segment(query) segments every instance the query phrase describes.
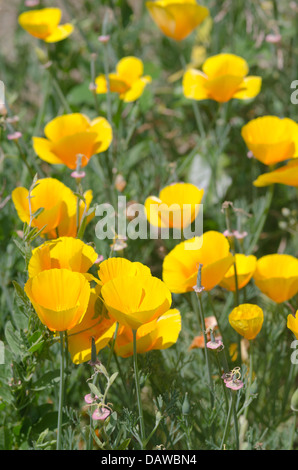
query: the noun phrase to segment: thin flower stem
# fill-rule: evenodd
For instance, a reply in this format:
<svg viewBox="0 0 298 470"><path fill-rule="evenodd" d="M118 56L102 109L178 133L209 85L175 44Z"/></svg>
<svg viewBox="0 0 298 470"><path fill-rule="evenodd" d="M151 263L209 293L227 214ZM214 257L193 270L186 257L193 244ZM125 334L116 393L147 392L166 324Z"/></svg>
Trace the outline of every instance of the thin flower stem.
<svg viewBox="0 0 298 470"><path fill-rule="evenodd" d="M119 325L118 321L116 324L116 328L113 337L111 347L110 349L108 358L106 368L108 369L110 365L111 359L114 352L115 341L116 341Z"/></svg>
<svg viewBox="0 0 298 470"><path fill-rule="evenodd" d="M209 359L209 352L207 346L207 337L205 329L205 325L203 307L201 297L201 295L199 294L194 293L195 296L197 301L193 301L193 307L198 318L198 321L201 327L203 333L204 339L204 348L206 365L210 390L210 396L211 406L213 409L214 403L214 390L212 376L211 371L211 367ZM194 299L194 295L192 298Z"/></svg>
<svg viewBox="0 0 298 470"><path fill-rule="evenodd" d="M224 446L226 443L226 438L227 440L230 425L231 417L233 409L233 406L235 399L236 394L235 393L231 393L231 396L230 401L228 414L224 431L220 448L220 450L223 450Z"/></svg>
<svg viewBox="0 0 298 470"><path fill-rule="evenodd" d="M249 398L251 390L253 375L253 341L250 341L250 356L249 375L249 380L247 388L246 396L245 401L247 402ZM249 406L246 406L244 413L244 417L247 418L248 410Z"/></svg>
<svg viewBox="0 0 298 470"><path fill-rule="evenodd" d="M236 446L236 450L239 450L239 434L238 419L236 407L236 402L237 401L233 400L233 412L234 426L235 436ZM231 391L231 394L233 394L233 391Z"/></svg>
<svg viewBox="0 0 298 470"><path fill-rule="evenodd" d="M140 427L142 446L142 451L144 448L143 444L145 440L145 433L144 422L142 406L141 399L141 395L139 377L138 363L137 358L136 337L136 330L132 330L133 334L133 357L134 369L135 379L136 389L137 399L139 414Z"/></svg>
<svg viewBox="0 0 298 470"><path fill-rule="evenodd" d="M249 246L247 250L247 255L250 255L253 251L259 239L261 233L265 224L271 204L273 198L274 190L274 186L273 184L269 187L266 198L266 204L259 225Z"/></svg>
<svg viewBox="0 0 298 470"><path fill-rule="evenodd" d="M62 105L63 105L64 109L65 112L70 114L72 112L62 91L59 84L56 79L52 74L50 74L53 86L55 89L58 95Z"/></svg>
<svg viewBox="0 0 298 470"><path fill-rule="evenodd" d="M57 428L58 432L57 437L57 447L56 445L57 450L61 450L62 446L62 421L64 390L64 336L63 332L60 332L60 376L59 395L58 416L58 423Z"/></svg>

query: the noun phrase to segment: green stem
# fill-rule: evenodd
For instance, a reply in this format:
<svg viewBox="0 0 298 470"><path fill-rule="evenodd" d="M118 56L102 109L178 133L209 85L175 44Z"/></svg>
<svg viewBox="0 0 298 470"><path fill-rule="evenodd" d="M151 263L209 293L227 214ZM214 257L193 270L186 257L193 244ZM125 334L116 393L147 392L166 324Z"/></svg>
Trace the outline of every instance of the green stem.
<svg viewBox="0 0 298 470"><path fill-rule="evenodd" d="M204 345L205 359L207 370L209 384L210 390L210 396L211 406L213 409L214 403L214 390L211 369L211 367L209 359L209 352L207 346L207 337L205 329L205 324L203 308L201 297L201 295L195 293L194 295L196 296L197 302L193 301L193 305L195 312L196 313L198 317L198 321L201 327L203 333L204 339Z"/></svg>
<svg viewBox="0 0 298 470"><path fill-rule="evenodd" d="M255 233L254 237L249 246L247 251L247 255L250 255L253 251L259 239L261 233L265 224L271 204L273 197L274 189L274 185L271 185L268 190L266 198L266 203L265 208L263 213L258 227Z"/></svg>
<svg viewBox="0 0 298 470"><path fill-rule="evenodd" d="M64 337L63 332L60 332L60 376L59 395L58 416L58 423L57 428L58 432L57 437L57 450L61 450L62 432L62 419L63 409L64 387Z"/></svg>
<svg viewBox="0 0 298 470"><path fill-rule="evenodd" d="M111 359L114 352L115 341L116 341L119 325L118 321L116 324L116 328L113 337L111 347L110 349L108 358L106 367L108 371L110 365Z"/></svg>
<svg viewBox="0 0 298 470"><path fill-rule="evenodd" d="M133 334L133 357L134 369L135 379L136 389L137 399L139 414L140 428L142 444L142 451L144 447L143 445L145 438L145 433L144 422L142 406L141 399L141 395L139 378L138 363L137 358L136 337L136 330L132 330Z"/></svg>
<svg viewBox="0 0 298 470"><path fill-rule="evenodd" d="M249 398L251 390L253 374L253 341L250 341L250 356L249 375L249 381L248 385L247 390L245 401L247 401ZM244 417L247 418L248 410L249 406L246 406L244 413Z"/></svg>
<svg viewBox="0 0 298 470"><path fill-rule="evenodd" d="M58 95L62 105L63 105L64 109L65 112L70 114L72 112L62 91L59 84L56 79L52 74L50 74L53 86L55 89Z"/></svg>
<svg viewBox="0 0 298 470"><path fill-rule="evenodd" d="M224 446L226 443L226 441L228 434L231 418L232 413L233 409L233 406L236 394L231 393L231 396L230 401L228 414L224 431L224 436L223 434L220 450L223 450Z"/></svg>

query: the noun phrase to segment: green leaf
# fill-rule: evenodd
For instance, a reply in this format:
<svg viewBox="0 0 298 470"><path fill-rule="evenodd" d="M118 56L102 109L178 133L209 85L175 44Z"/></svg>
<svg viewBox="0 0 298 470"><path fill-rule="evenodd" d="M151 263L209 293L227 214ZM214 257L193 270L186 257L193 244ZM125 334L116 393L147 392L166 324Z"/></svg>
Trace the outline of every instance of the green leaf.
<svg viewBox="0 0 298 470"><path fill-rule="evenodd" d="M47 372L35 382L32 386L32 390L37 391L43 390L43 389L54 386L58 383L59 383L60 377L60 372L57 368L56 370Z"/></svg>
<svg viewBox="0 0 298 470"><path fill-rule="evenodd" d="M129 438L125 439L115 450L126 450L129 445L131 441L131 439Z"/></svg>
<svg viewBox="0 0 298 470"><path fill-rule="evenodd" d="M10 321L9 320L6 324L5 329L5 337L10 348L13 353L17 356L23 357L25 356L27 352L22 339L18 331L15 330L12 325Z"/></svg>

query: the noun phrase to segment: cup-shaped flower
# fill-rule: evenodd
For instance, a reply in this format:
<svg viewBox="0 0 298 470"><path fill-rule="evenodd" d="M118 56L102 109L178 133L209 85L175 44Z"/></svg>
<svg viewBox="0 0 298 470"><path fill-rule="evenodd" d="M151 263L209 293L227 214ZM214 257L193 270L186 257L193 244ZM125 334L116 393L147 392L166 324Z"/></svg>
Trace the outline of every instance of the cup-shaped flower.
<svg viewBox="0 0 298 470"><path fill-rule="evenodd" d="M248 148L252 153L256 159L267 165L273 165L277 163L294 157L298 157L298 124L294 121L288 118L280 118L276 116L267 115L252 120L242 127L241 134Z"/></svg>
<svg viewBox="0 0 298 470"><path fill-rule="evenodd" d="M140 275L145 276L151 276L151 272L148 267L139 262L132 262L124 258L118 257L112 257L105 260L100 264L98 272L98 276L102 284L104 284L111 280L115 279L116 277L127 276L131 277Z"/></svg>
<svg viewBox="0 0 298 470"><path fill-rule="evenodd" d="M97 353L108 345L114 334L116 326L115 320L102 315L101 312L102 306L102 302L99 298L99 287L98 287L91 289L90 298L87 310L79 324L78 324L68 332L68 347L73 363L78 364L91 360L92 337L93 338Z"/></svg>
<svg viewBox="0 0 298 470"><path fill-rule="evenodd" d="M222 53L208 58L204 63L202 67L202 72L196 69L190 68L186 71L183 77L183 91L186 98L197 100L211 99L221 103L227 102L232 99L238 99L242 100L251 99L257 96L260 91L262 82L261 77L255 76L247 76L249 69L247 62L242 58L233 54Z"/></svg>
<svg viewBox="0 0 298 470"><path fill-rule="evenodd" d="M171 293L165 284L159 279L155 277L138 275L139 276L123 276L117 277L105 283L102 288L101 295L109 313L119 324L130 328L136 330L145 323L152 321L160 316L169 310L172 302Z"/></svg>
<svg viewBox="0 0 298 470"><path fill-rule="evenodd" d="M29 200L29 191L23 187L18 187L12 191L12 199L19 217L23 222L39 229L43 235L49 233L57 228L61 222L76 215L76 203L77 199L71 190L61 182L53 178L44 178L37 181L30 194ZM31 218L40 208L44 210L31 220Z"/></svg>
<svg viewBox="0 0 298 470"><path fill-rule="evenodd" d="M298 310L297 310L295 315L291 314L288 315L287 320L287 328L291 330L295 336L298 341Z"/></svg>
<svg viewBox="0 0 298 470"><path fill-rule="evenodd" d="M205 190L197 188L195 185L188 183L174 183L163 188L160 192L158 197L150 196L146 199L145 204L146 215L148 220L151 225L162 228L183 228L189 226L195 219L199 211L199 207Z"/></svg>
<svg viewBox="0 0 298 470"><path fill-rule="evenodd" d="M78 225L80 228L84 216L84 223L87 225L93 219L95 212L89 209L93 198L93 194L92 190L87 190L83 195L83 200L81 197L78 202L77 196L75 196L76 202L76 213L69 216L65 216L61 221L56 229L47 234L49 238L54 239L58 236L72 237L76 237L78 232ZM79 209L79 217L77 217L77 209Z"/></svg>
<svg viewBox="0 0 298 470"><path fill-rule="evenodd" d="M43 9L27 11L19 16L18 20L21 27L33 36L49 43L53 43L58 42L68 37L73 31L73 25L69 23L60 25L60 23L62 12L59 8L45 8Z"/></svg>
<svg viewBox="0 0 298 470"><path fill-rule="evenodd" d="M110 145L112 140L112 127L104 117L98 117L90 121L86 115L78 113L60 115L55 118L46 125L44 131L46 138L37 137L33 137L33 146L36 153L41 159L51 164L64 164L69 168L75 170L80 162L80 167L85 167L93 155L106 151Z"/></svg>
<svg viewBox="0 0 298 470"><path fill-rule="evenodd" d="M49 269L41 272L27 281L24 288L25 292L30 300L41 322L53 331L65 331L70 329L80 322L87 309L90 295L90 286L83 274L64 269Z"/></svg>
<svg viewBox="0 0 298 470"><path fill-rule="evenodd" d="M233 257L236 265L237 277L237 285L238 289L241 289L248 284L252 277L254 273L256 268L256 264L257 260L255 256L251 255L247 256L243 254L238 253ZM235 272L234 263L226 273L219 285L230 291L236 291Z"/></svg>
<svg viewBox="0 0 298 470"><path fill-rule="evenodd" d="M127 103L136 101L142 94L147 84L151 82L151 77L147 75L143 75L144 69L143 63L138 57L129 56L121 59L116 66L116 70L114 73L110 73L108 77L108 83L105 75L101 74L95 80L97 94L106 94L108 91L118 93L120 99Z"/></svg>
<svg viewBox="0 0 298 470"><path fill-rule="evenodd" d="M28 269L29 277L33 277L43 271L56 268L59 269L68 269L75 272L87 273L96 260L98 256L94 249L79 239L68 237L61 237L54 240L48 241L33 250L31 258L29 262Z"/></svg>
<svg viewBox="0 0 298 470"><path fill-rule="evenodd" d="M265 173L261 175L253 182L254 186L259 187L264 187L273 184L282 184L295 187L298 187L298 160L294 159L295 160L290 160L287 164L275 170Z"/></svg>
<svg viewBox="0 0 298 470"><path fill-rule="evenodd" d="M167 349L177 342L181 328L181 317L180 312L176 309L171 309L156 319L139 327L136 334L136 348L138 355L153 350L160 350ZM133 334L131 329L124 326L119 328L115 345L115 351L118 356L127 357L133 355Z"/></svg>
<svg viewBox="0 0 298 470"><path fill-rule="evenodd" d="M222 279L232 264L234 260L233 256L230 252L230 248L228 240L222 233L214 231L208 231L200 237L195 237L189 240L184 241L179 244L164 258L163 267L163 279L172 293L184 293L189 291L193 291L197 283L197 277L200 265L202 265L201 274L201 286L208 291L220 283Z"/></svg>
<svg viewBox="0 0 298 470"><path fill-rule="evenodd" d="M229 316L229 322L233 329L247 340L252 340L258 335L261 330L263 324L264 318L263 310L259 306L252 304L246 303L248 304L242 304L237 307L233 309Z"/></svg>
<svg viewBox="0 0 298 470"><path fill-rule="evenodd" d="M177 41L181 41L191 34L197 26L199 26L208 15L209 17L209 10L205 7L198 5L196 0L159 0L155 1L149 1L145 3L153 20L164 34L168 37Z"/></svg>
<svg viewBox="0 0 298 470"><path fill-rule="evenodd" d="M255 273L254 273L253 278L256 285L260 290L263 293L272 300L277 303L281 303L290 299L298 293L298 259L290 255L284 254L273 254L271 255L266 255L258 259Z"/></svg>

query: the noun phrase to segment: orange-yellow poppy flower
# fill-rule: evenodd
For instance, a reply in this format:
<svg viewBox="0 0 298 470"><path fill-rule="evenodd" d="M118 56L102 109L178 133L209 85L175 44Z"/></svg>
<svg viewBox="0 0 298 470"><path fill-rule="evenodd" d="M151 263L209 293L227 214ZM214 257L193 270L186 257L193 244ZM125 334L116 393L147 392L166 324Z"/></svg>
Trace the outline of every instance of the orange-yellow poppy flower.
<svg viewBox="0 0 298 470"><path fill-rule="evenodd" d="M176 309L171 309L156 319L139 327L136 334L136 347L137 353L142 354L152 350L162 350L170 347L177 342L179 334L181 330L181 317L180 312ZM130 357L133 353L133 334L131 329L123 326L119 328L115 344L115 351L118 356L125 357Z"/></svg>
<svg viewBox="0 0 298 470"><path fill-rule="evenodd" d="M41 159L51 164L63 164L73 170L77 168L79 158L81 167L86 166L93 155L103 152L110 146L112 139L112 128L106 119L102 117L98 117L90 121L88 117L83 114L76 113L59 116L55 118L46 125L44 131L46 138L33 137L33 146L36 153Z"/></svg>
<svg viewBox="0 0 298 470"><path fill-rule="evenodd" d="M79 218L77 222L77 212L69 217L64 217L55 230L49 233L48 232L48 237L52 239L63 236L68 237L76 237L78 230L78 221L81 226L83 216L84 214L86 226L94 217L94 211L88 214L93 197L92 190L88 190L83 194L84 200L80 199L79 202ZM77 202L77 196L75 196L76 200Z"/></svg>
<svg viewBox="0 0 298 470"><path fill-rule="evenodd" d="M97 353L108 345L114 334L116 328L116 324L115 320L101 315L97 313L97 302L102 303L98 296L99 294L100 287L91 289L90 298L87 310L79 324L78 324L68 332L68 347L73 363L78 364L91 360L91 354L92 338L93 338Z"/></svg>
<svg viewBox="0 0 298 470"><path fill-rule="evenodd" d="M221 54L210 57L205 61L202 67L202 71L190 68L186 71L183 77L183 91L186 98L197 100L211 99L221 103L226 102L233 98L242 100L254 98L259 94L262 82L261 77L255 76L247 76L249 70L247 62L242 58L233 54L220 53Z"/></svg>
<svg viewBox="0 0 298 470"><path fill-rule="evenodd" d="M43 244L32 251L32 255L28 267L28 271L29 277L33 277L43 271L56 268L59 269L68 269L75 272L87 273L98 257L98 256L94 249L79 239L68 237L61 237L55 240L47 241Z"/></svg>
<svg viewBox="0 0 298 470"><path fill-rule="evenodd" d="M111 317L115 319L120 324L135 330L145 323L152 321L160 316L169 310L172 302L171 294L165 283L156 277L145 275L139 275L137 276L119 276L103 284L101 291L101 295L108 311Z"/></svg>
<svg viewBox="0 0 298 470"><path fill-rule="evenodd" d="M235 254L234 258L236 265L237 277L237 281L238 289L242 289L251 279L254 273L256 268L256 264L257 260L255 256L251 255L247 256L243 254ZM236 291L235 274L235 269L233 264L226 273L219 285L230 291Z"/></svg>
<svg viewBox="0 0 298 470"><path fill-rule="evenodd" d="M61 25L59 24L62 16L62 11L58 8L43 8L45 9L27 11L21 14L18 19L20 26L33 36L49 43L54 43L62 40L69 36L73 31L73 25L69 23Z"/></svg>
<svg viewBox="0 0 298 470"><path fill-rule="evenodd" d="M233 309L229 316L229 322L233 329L246 339L251 340L257 336L261 330L263 324L264 318L263 310L259 306L252 304L242 304L237 307Z"/></svg>
<svg viewBox="0 0 298 470"><path fill-rule="evenodd" d="M165 228L163 227L180 228L187 227L190 223L194 221L198 213L200 204L204 193L204 189L198 189L195 185L188 183L174 183L162 189L159 194L160 197L150 196L146 199L145 204L146 215L150 224L156 227Z"/></svg>
<svg viewBox="0 0 298 470"><path fill-rule="evenodd" d="M104 284L118 277L125 276L151 276L151 272L148 267L139 262L132 262L124 258L118 257L113 257L107 259L100 263L98 272L98 276L102 284Z"/></svg>
<svg viewBox="0 0 298 470"><path fill-rule="evenodd" d="M270 115L257 118L252 120L242 127L241 134L248 148L252 153L256 159L267 165L273 165L277 163L294 157L298 157L298 124L294 121L288 118L281 119L280 117Z"/></svg>
<svg viewBox="0 0 298 470"><path fill-rule="evenodd" d="M209 10L205 7L198 5L196 0L159 0L155 1L149 1L145 3L153 20L166 36L178 41L182 40L189 36L196 27L201 24L206 17L209 16Z"/></svg>
<svg viewBox="0 0 298 470"><path fill-rule="evenodd" d="M25 285L24 289L42 323L48 327L51 331L65 331L70 329L80 322L87 309L90 295L90 285L83 274L71 271L67 269L49 269L41 272L32 278L29 279Z"/></svg>
<svg viewBox="0 0 298 470"><path fill-rule="evenodd" d="M281 303L288 300L298 293L298 259L290 255L284 254L273 254L271 255L266 255L259 259L257 262L256 270L253 276L254 281L256 285L264 294L277 303Z"/></svg>
<svg viewBox="0 0 298 470"><path fill-rule="evenodd" d="M95 79L96 89L96 94L105 94L109 91L119 93L119 98L125 102L134 102L141 96L147 84L151 82L151 77L147 75L143 77L144 68L143 63L138 57L127 56L129 57L122 58L118 63L116 67L116 72L109 74L109 89L107 83L106 76L102 74Z"/></svg>
<svg viewBox="0 0 298 470"><path fill-rule="evenodd" d="M298 310L297 310L295 315L291 314L288 315L287 320L287 327L292 331L298 341Z"/></svg>
<svg viewBox="0 0 298 470"><path fill-rule="evenodd" d="M39 229L43 229L41 233L43 235L55 230L64 220L75 216L77 210L76 205L77 198L70 189L61 182L53 178L45 178L37 180L36 184L32 190L30 200L28 199L29 191L23 187L18 187L12 191L12 199L20 219L25 223L30 224L30 214L33 215L39 209L44 209L38 216L31 221L31 226Z"/></svg>
<svg viewBox="0 0 298 470"><path fill-rule="evenodd" d="M253 182L254 186L258 187L262 187L267 186L273 184L282 184L295 187L298 187L298 162L295 158L294 160L290 160L287 164L275 170L261 175Z"/></svg>
<svg viewBox="0 0 298 470"><path fill-rule="evenodd" d="M173 293L184 293L189 291L193 291L197 283L197 277L200 263L202 265L201 274L201 284L207 292L220 283L226 273L232 264L234 260L233 256L230 252L230 248L228 240L222 233L214 231L210 231L205 233L201 236L180 243L164 258L163 267L163 279L166 284Z"/></svg>

